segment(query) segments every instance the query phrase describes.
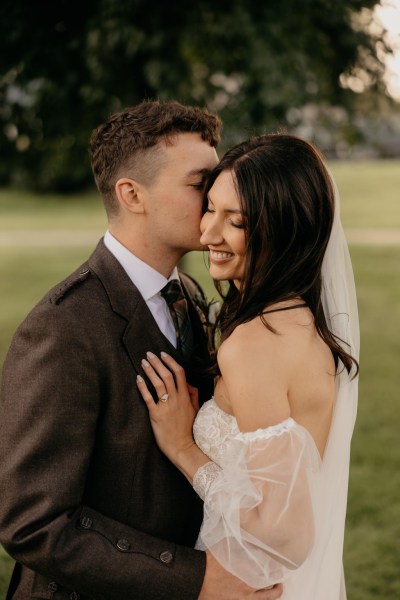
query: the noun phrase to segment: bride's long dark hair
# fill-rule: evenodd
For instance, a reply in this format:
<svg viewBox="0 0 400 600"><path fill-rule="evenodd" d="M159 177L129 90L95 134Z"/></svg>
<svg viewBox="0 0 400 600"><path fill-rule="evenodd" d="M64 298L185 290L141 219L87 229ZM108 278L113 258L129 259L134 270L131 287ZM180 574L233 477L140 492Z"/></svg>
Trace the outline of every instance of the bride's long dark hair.
<svg viewBox="0 0 400 600"><path fill-rule="evenodd" d="M331 349L337 370L340 360L349 374L353 367L358 372L358 363L346 350L346 341L337 339L328 327L323 310L321 298L322 277L321 273L322 263L332 227L335 205L333 184L318 152L311 144L299 138L284 134L268 134L240 143L227 152L212 173L207 184L205 198L219 174L226 170L232 172L244 219L244 228L247 247L244 272L240 292L231 281L225 293L220 282L215 282L216 287L224 300L216 324L222 343L237 326L259 316L267 328L275 332L262 313L270 306L283 301L300 299L307 304L314 317L316 329L321 337Z"/></svg>

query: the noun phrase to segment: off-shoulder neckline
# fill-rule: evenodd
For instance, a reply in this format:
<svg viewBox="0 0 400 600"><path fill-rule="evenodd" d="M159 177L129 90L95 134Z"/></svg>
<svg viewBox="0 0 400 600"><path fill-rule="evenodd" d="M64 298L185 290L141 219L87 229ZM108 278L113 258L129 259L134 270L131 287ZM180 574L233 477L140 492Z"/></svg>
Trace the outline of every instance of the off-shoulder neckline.
<svg viewBox="0 0 400 600"><path fill-rule="evenodd" d="M275 425L269 426L265 428L259 428L251 432L241 432L237 426L238 432L243 435L256 433L261 431L270 430L272 434L273 431L279 432L278 431L283 428L291 428L298 423L291 417L290 417ZM215 400L213 395L208 402L212 402L219 412L225 417L229 418L237 423L235 416L227 412L221 408Z"/></svg>

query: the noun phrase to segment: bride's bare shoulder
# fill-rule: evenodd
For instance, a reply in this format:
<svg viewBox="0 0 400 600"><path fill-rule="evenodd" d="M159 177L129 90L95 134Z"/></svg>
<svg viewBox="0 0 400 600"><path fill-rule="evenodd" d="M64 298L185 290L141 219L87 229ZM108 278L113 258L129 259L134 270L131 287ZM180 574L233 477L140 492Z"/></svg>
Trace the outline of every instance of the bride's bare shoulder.
<svg viewBox="0 0 400 600"><path fill-rule="evenodd" d="M287 371L284 361L276 355L273 336L275 335L263 326L251 321L237 327L231 335L222 343L218 353L218 361L222 377L227 390L232 410L242 431L252 431L258 428L276 424L291 416L287 395Z"/></svg>
<svg viewBox="0 0 400 600"><path fill-rule="evenodd" d="M266 328L259 316L248 322L241 324L235 328L231 334L221 345L218 351L218 361L228 362L249 356L249 352L253 352L261 347L264 358L269 351L273 352L275 341L275 333Z"/></svg>

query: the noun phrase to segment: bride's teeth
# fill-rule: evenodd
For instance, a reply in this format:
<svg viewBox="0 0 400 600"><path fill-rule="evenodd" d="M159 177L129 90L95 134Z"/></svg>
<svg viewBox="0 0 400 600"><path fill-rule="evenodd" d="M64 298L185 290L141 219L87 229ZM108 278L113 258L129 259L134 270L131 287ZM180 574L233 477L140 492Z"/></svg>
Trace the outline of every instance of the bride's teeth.
<svg viewBox="0 0 400 600"><path fill-rule="evenodd" d="M221 252L212 251L212 255L216 258L221 258L219 259L226 258L227 258L231 256L231 253Z"/></svg>

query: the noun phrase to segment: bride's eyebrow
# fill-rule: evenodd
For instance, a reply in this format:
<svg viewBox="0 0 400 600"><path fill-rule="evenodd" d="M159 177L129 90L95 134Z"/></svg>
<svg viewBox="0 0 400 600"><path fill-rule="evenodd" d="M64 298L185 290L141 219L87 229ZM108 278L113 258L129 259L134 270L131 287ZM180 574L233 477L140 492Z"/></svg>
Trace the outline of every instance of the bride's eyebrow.
<svg viewBox="0 0 400 600"><path fill-rule="evenodd" d="M223 210L224 213L229 214L237 214L243 216L242 210L240 209L231 209L227 208ZM210 194L207 194L207 198L208 202L214 206L214 204L209 195Z"/></svg>
<svg viewBox="0 0 400 600"><path fill-rule="evenodd" d="M238 214L242 215L243 214L241 209L226 208L222 211L225 213L234 214ZM208 202L214 206L214 204L209 195L210 194L207 194L207 198Z"/></svg>

